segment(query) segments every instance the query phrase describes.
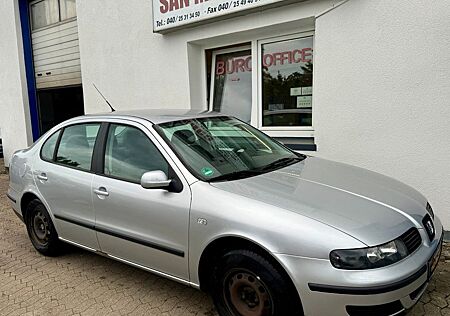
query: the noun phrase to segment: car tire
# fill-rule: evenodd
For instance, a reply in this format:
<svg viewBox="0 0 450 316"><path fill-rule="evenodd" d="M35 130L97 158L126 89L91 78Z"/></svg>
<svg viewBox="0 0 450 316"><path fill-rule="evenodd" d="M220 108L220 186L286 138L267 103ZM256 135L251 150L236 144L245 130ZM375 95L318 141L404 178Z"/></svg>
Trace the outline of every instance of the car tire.
<svg viewBox="0 0 450 316"><path fill-rule="evenodd" d="M284 271L262 255L256 252L248 250L232 250L227 252L219 258L218 263L214 268L210 286L209 288L217 310L221 316L298 316L303 315L301 303L296 290L288 276Z"/></svg>
<svg viewBox="0 0 450 316"><path fill-rule="evenodd" d="M47 209L37 198L29 203L26 209L25 221L29 237L35 249L42 254L46 256L55 256L61 253L62 247L62 243L59 239L55 228Z"/></svg>

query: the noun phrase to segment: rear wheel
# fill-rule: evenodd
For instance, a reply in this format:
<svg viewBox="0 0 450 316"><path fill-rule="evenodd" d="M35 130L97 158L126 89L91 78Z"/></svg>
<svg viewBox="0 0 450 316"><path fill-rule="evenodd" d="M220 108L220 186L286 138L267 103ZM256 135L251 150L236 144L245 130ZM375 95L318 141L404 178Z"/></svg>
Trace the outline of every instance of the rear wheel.
<svg viewBox="0 0 450 316"><path fill-rule="evenodd" d="M282 271L263 256L255 252L247 250L232 250L223 255L218 261L214 271L210 289L217 309L220 315L225 316L282 316L289 315L294 316L303 315L302 308L298 295L290 280L283 271Z"/></svg>
<svg viewBox="0 0 450 316"><path fill-rule="evenodd" d="M57 233L50 216L44 205L39 200L35 199L28 204L26 211L25 221L28 234L31 241L36 250L42 254L48 256L55 256L59 254L62 248L61 246L61 242L58 237Z"/></svg>

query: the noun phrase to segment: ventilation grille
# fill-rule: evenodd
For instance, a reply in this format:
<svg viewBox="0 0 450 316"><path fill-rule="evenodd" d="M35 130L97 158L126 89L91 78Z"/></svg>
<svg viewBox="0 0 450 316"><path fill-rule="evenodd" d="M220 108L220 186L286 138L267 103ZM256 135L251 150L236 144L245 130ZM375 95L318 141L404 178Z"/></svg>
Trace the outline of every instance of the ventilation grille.
<svg viewBox="0 0 450 316"><path fill-rule="evenodd" d="M401 236L400 237L399 239L402 240L406 247L409 253L410 254L414 252L421 244L422 243L422 239L419 232L416 228L411 228Z"/></svg>

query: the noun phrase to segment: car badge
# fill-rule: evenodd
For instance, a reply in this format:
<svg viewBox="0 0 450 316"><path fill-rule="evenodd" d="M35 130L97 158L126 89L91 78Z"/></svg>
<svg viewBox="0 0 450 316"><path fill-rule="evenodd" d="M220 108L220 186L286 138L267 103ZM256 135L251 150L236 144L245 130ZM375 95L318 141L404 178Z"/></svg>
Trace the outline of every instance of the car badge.
<svg viewBox="0 0 450 316"><path fill-rule="evenodd" d="M198 218L197 223L203 225L207 225L207 220L204 218Z"/></svg>

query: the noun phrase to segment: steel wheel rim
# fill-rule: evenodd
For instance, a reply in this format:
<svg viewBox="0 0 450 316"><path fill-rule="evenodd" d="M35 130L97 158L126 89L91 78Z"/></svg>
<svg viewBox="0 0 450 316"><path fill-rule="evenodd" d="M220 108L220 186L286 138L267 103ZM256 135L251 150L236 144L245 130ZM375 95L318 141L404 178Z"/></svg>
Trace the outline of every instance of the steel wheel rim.
<svg viewBox="0 0 450 316"><path fill-rule="evenodd" d="M223 292L225 301L227 306L233 315L238 316L268 316L273 315L273 301L269 289L260 278L250 271L242 269L238 270L233 270L228 273L224 280Z"/></svg>
<svg viewBox="0 0 450 316"><path fill-rule="evenodd" d="M48 242L49 237L50 233L49 225L49 221L46 215L41 211L38 211L33 215L32 220L32 225L31 229L33 238L35 241L41 245L45 246Z"/></svg>

